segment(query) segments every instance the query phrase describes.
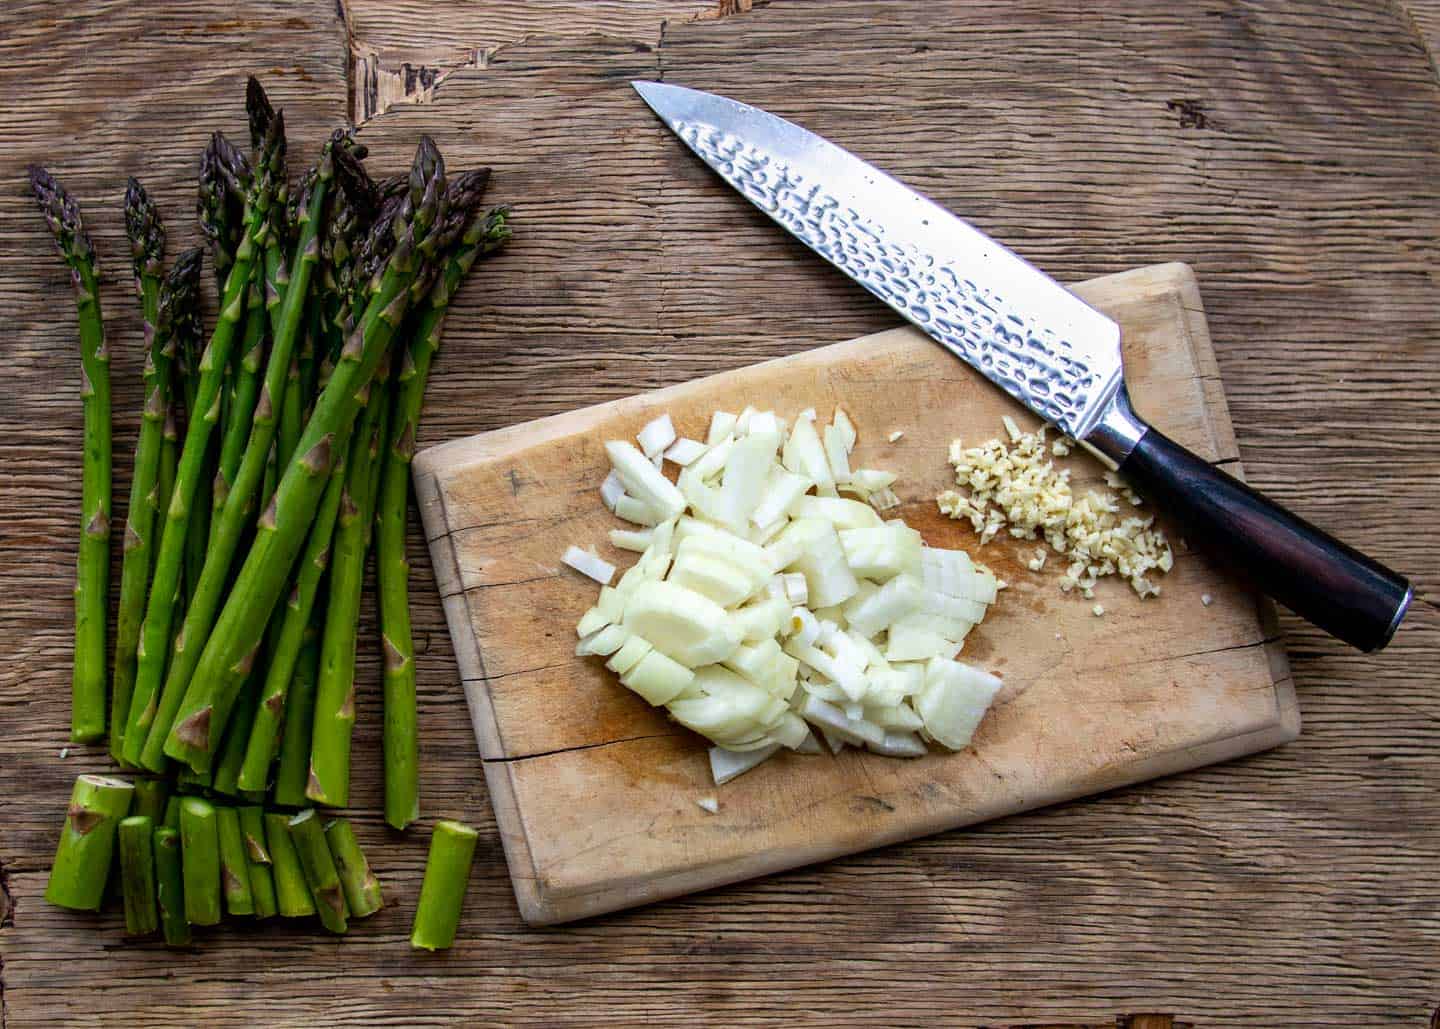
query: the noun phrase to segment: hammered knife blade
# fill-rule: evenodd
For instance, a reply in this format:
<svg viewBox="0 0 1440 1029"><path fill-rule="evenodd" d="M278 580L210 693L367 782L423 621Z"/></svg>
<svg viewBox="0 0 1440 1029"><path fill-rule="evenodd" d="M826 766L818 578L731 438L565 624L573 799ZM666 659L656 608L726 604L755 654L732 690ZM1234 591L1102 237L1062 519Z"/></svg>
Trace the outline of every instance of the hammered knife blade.
<svg viewBox="0 0 1440 1029"><path fill-rule="evenodd" d="M1412 599L1408 580L1309 524L1165 437L1135 414L1124 385L1119 326L1029 263L949 211L821 136L760 109L717 95L659 82L636 81L633 86L667 126L732 187L811 248L1002 389L1120 470L1147 498L1178 521L1188 542L1206 550L1244 578L1322 629L1365 651L1381 649L1392 637Z"/></svg>

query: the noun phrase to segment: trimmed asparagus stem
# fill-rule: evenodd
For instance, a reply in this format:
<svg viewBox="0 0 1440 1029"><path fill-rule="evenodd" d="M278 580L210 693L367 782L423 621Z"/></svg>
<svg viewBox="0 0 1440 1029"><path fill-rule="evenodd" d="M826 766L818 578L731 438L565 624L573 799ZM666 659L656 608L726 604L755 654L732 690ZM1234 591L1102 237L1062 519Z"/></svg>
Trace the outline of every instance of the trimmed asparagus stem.
<svg viewBox="0 0 1440 1029"><path fill-rule="evenodd" d="M289 832L297 852L319 916L324 927L335 934L347 932L348 907L339 875L317 812L312 808L299 813L289 820Z"/></svg>
<svg viewBox="0 0 1440 1029"><path fill-rule="evenodd" d="M215 811L217 824L220 867L220 879L227 912L232 915L249 915L255 912L245 843L238 809L221 805Z"/></svg>
<svg viewBox="0 0 1440 1029"><path fill-rule="evenodd" d="M325 835L337 869L351 917L365 918L380 910L384 905L379 881L370 868L350 822L343 818L336 818L325 827Z"/></svg>
<svg viewBox="0 0 1440 1029"><path fill-rule="evenodd" d="M159 703L167 656L171 650L171 630L180 578L184 563L187 535L192 529L190 511L195 502L213 431L219 416L220 390L256 254L256 240L269 200L266 174L261 174L259 187L251 189L247 213L247 232L240 241L221 302L219 318L198 368L199 375L172 498L166 517L138 651L137 677L124 742L124 758L157 772L164 770L163 755L152 755L149 761L141 760ZM186 636L183 629L173 642L176 656L184 652Z"/></svg>
<svg viewBox="0 0 1440 1029"><path fill-rule="evenodd" d="M251 278L246 295L243 333L236 354L238 360L224 420L220 444L218 469L213 482L209 548L213 552L223 513L244 455L260 393L266 334L266 320L264 316L264 276L258 260L251 271ZM214 559L207 553L207 563Z"/></svg>
<svg viewBox="0 0 1440 1029"><path fill-rule="evenodd" d="M452 296L478 257L498 249L509 238L508 209L499 208L472 220L441 276L416 314L413 340L397 380L389 438L376 514L376 558L381 636L384 659L383 687L384 705L383 747L386 821L401 830L419 817L418 729L414 645L408 601L409 564L406 553L411 465L429 370L440 343L444 319Z"/></svg>
<svg viewBox="0 0 1440 1029"><path fill-rule="evenodd" d="M213 767L212 787L216 792L227 796L236 797L243 793L238 781L250 733L249 728L259 703L259 693L262 683L262 674L257 668L244 687L234 710L234 714L223 738L220 753ZM247 793L263 792L265 787L263 781L259 789L243 791Z"/></svg>
<svg viewBox="0 0 1440 1029"><path fill-rule="evenodd" d="M184 878L180 834L174 827L165 826L155 830L153 835L157 909L162 936L167 946L181 947L191 943L190 926L185 916L184 891Z"/></svg>
<svg viewBox="0 0 1440 1029"><path fill-rule="evenodd" d="M308 802L304 792L308 782L309 761L319 661L319 634L324 615L312 610L312 616L302 627L302 639L293 662L293 679L289 682L288 693L282 694L284 702L283 731L279 747L279 758L272 796L275 803L289 807L302 807ZM266 713L266 706L263 702L256 716ZM270 666L276 669L278 661ZM252 732L252 742L257 738Z"/></svg>
<svg viewBox="0 0 1440 1029"><path fill-rule="evenodd" d="M215 806L203 798L185 797L180 804L180 829L183 864L185 918L192 925L207 926L217 924L221 919L221 867L219 851L218 820Z"/></svg>
<svg viewBox="0 0 1440 1029"><path fill-rule="evenodd" d="M345 449L358 412L357 391L367 384L384 357L408 302L408 291L414 281L436 218L444 175L435 145L425 138L417 158L411 217L396 228L402 236L380 274L377 290L321 397L271 502L257 523L255 539L212 631L165 746L164 752L197 768L209 767L249 664L289 578L289 572L304 541L335 460Z"/></svg>
<svg viewBox="0 0 1440 1029"><path fill-rule="evenodd" d="M266 836L277 900L278 913L284 917L301 917L314 914L317 910L289 829L289 816L279 813L265 812L264 817Z"/></svg>
<svg viewBox="0 0 1440 1029"><path fill-rule="evenodd" d="M176 830L178 833L180 805L185 797L179 793L170 795L166 802L162 827Z"/></svg>
<svg viewBox="0 0 1440 1029"><path fill-rule="evenodd" d="M168 782L162 779L140 778L134 782L134 790L130 810L132 815L151 817L153 823L152 828L160 826L163 822L170 793Z"/></svg>
<svg viewBox="0 0 1440 1029"><path fill-rule="evenodd" d="M251 722L245 760L238 782L243 790L262 789L278 747L281 759L274 790L275 802L288 806L305 807L319 655L318 627L324 620L315 616L315 601L330 558L331 543L343 493L347 461L337 463L319 506L294 577L294 583L285 606L277 611L280 621L270 655L260 703Z"/></svg>
<svg viewBox="0 0 1440 1029"><path fill-rule="evenodd" d="M179 406L172 395L163 426L161 450L157 478L157 496L156 511L160 512L168 508L173 489L179 454ZM155 559L158 554L158 547L151 546L150 550L151 562L150 574L153 574ZM128 697L127 706L121 718L123 724L128 722ZM137 626L137 644L139 634ZM148 578L146 585L148 593Z"/></svg>
<svg viewBox="0 0 1440 1029"><path fill-rule="evenodd" d="M76 910L98 910L103 900L113 855L118 823L127 814L134 791L132 784L122 780L96 775L81 775L76 779L45 893L46 900L56 905Z"/></svg>
<svg viewBox="0 0 1440 1029"><path fill-rule="evenodd" d="M140 300L146 350L143 378L144 405L135 451L122 548L123 560L116 633L110 716L110 752L117 761L121 759L123 737L134 679L135 653L152 560L151 533L159 500L160 456L169 404L170 368L173 340L161 338L157 326L166 233L158 211L139 182L132 177L127 184L125 207L127 233L131 246L136 291Z"/></svg>
<svg viewBox="0 0 1440 1029"><path fill-rule="evenodd" d="M105 735L107 694L106 605L108 600L111 493L111 437L109 353L104 334L95 253L76 203L46 170L32 165L29 171L31 189L71 275L76 296L82 376L80 392L84 415L81 530L75 591L75 636L70 741L91 743Z"/></svg>
<svg viewBox="0 0 1440 1029"><path fill-rule="evenodd" d="M442 820L436 823L432 834L420 896L415 915L411 937L412 948L434 950L452 947L458 926L478 835L475 829L455 821Z"/></svg>
<svg viewBox="0 0 1440 1029"><path fill-rule="evenodd" d="M189 762L195 767L208 767L213 754L207 749L218 744L229 710L213 725L207 711L199 722L181 723L178 713L187 706L188 694L226 595L226 585L240 544L251 523L251 513L271 455L277 429L277 413L273 400L283 392L318 250L316 236L333 171L328 145L307 198L301 209L300 235L294 273L288 285L278 313L279 329L273 343L248 444L219 523L200 582L193 594L185 619L185 650L177 649L145 750L146 756L159 762L175 736L177 749L187 746L183 741L191 736L207 745L205 762ZM247 666L255 660L253 650L243 658ZM249 734L241 739L242 748Z"/></svg>
<svg viewBox="0 0 1440 1029"><path fill-rule="evenodd" d="M132 815L119 822L117 837L124 909L127 933L134 936L153 934L159 927L159 916L156 900L156 884L153 846L154 820L147 815Z"/></svg>
<svg viewBox="0 0 1440 1029"><path fill-rule="evenodd" d="M336 527L312 731L309 775L306 792L311 801L342 808L349 804L350 754L355 714L355 670L358 627L365 561L374 517L375 488L378 483L380 450L388 415L387 374L383 367L368 387L369 399L352 444L344 494Z"/></svg>
<svg viewBox="0 0 1440 1029"><path fill-rule="evenodd" d="M238 809L255 916L262 919L275 916L278 912L276 888L271 869L271 860L266 840L263 809L258 806L248 806Z"/></svg>

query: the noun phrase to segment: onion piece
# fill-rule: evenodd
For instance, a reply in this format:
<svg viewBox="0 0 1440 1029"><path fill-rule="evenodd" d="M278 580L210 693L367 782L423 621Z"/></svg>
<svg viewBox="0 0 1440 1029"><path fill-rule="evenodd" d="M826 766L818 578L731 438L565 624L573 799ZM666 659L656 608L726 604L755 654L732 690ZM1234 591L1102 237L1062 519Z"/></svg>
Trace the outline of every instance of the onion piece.
<svg viewBox="0 0 1440 1029"><path fill-rule="evenodd" d="M583 638L598 632L613 621L597 607L592 607L586 611L577 624L576 629L577 636Z"/></svg>
<svg viewBox="0 0 1440 1029"><path fill-rule="evenodd" d="M663 706L678 698L695 680L694 672L657 650L652 649L620 677L622 684L641 696L653 706Z"/></svg>
<svg viewBox="0 0 1440 1029"><path fill-rule="evenodd" d="M705 444L695 440L683 437L676 440L664 453L664 459L685 468L704 455L708 448Z"/></svg>
<svg viewBox="0 0 1440 1029"><path fill-rule="evenodd" d="M622 676L633 668L647 655L655 649L649 641L638 635L632 635L621 647L610 656L606 663L606 667Z"/></svg>
<svg viewBox="0 0 1440 1029"><path fill-rule="evenodd" d="M871 505L878 511L890 510L901 505L902 501L893 490L888 488L872 493L869 498Z"/></svg>
<svg viewBox="0 0 1440 1029"><path fill-rule="evenodd" d="M749 420L747 432L752 435L759 433L781 433L781 425L779 419L772 410L753 413Z"/></svg>
<svg viewBox="0 0 1440 1029"><path fill-rule="evenodd" d="M924 722L925 730L932 739L951 750L959 750L968 745L995 695L1003 684L997 677L956 661L934 658L926 665L925 687L916 699L915 707Z"/></svg>
<svg viewBox="0 0 1440 1029"><path fill-rule="evenodd" d="M777 598L771 598L764 601L749 604L736 610L731 616L733 624L740 633L743 640L753 642L779 635L787 624L791 611L790 606L784 601Z"/></svg>
<svg viewBox="0 0 1440 1029"><path fill-rule="evenodd" d="M677 434L669 414L665 413L645 425L637 435L637 441L643 454L652 460L658 455L663 455L664 451L676 440Z"/></svg>
<svg viewBox="0 0 1440 1029"><path fill-rule="evenodd" d="M832 496L836 494L834 478L827 455L816 431L813 419L802 417L796 421L782 451L782 462L785 468L793 473L809 478L815 482L817 491L821 496Z"/></svg>
<svg viewBox="0 0 1440 1029"><path fill-rule="evenodd" d="M603 482L600 489L603 503L610 511L614 512L618 502L625 494L624 486L619 477L612 469Z"/></svg>
<svg viewBox="0 0 1440 1029"><path fill-rule="evenodd" d="M894 758L916 758L925 756L928 752L925 744L912 732L902 732L886 731L880 743L867 743L867 749L875 753Z"/></svg>
<svg viewBox="0 0 1440 1029"><path fill-rule="evenodd" d="M696 799L696 804L703 810L710 814L717 814L719 809L719 804L716 798L709 796Z"/></svg>
<svg viewBox="0 0 1440 1029"><path fill-rule="evenodd" d="M607 562L591 551L583 550L577 546L571 544L562 555L563 563L602 585L608 585L613 578L616 570L615 566Z"/></svg>
<svg viewBox="0 0 1440 1029"><path fill-rule="evenodd" d="M576 648L576 656L608 656L619 650L630 637L630 633L619 625L610 625L588 637L582 639Z"/></svg>
<svg viewBox="0 0 1440 1029"><path fill-rule="evenodd" d="M790 513L796 519L811 518L830 522L837 531L867 528L881 528L885 524L872 507L857 501L836 497L824 497L802 496L791 506Z"/></svg>
<svg viewBox="0 0 1440 1029"><path fill-rule="evenodd" d="M677 487L672 483L634 446L624 441L608 441L605 447L617 474L631 496L659 513L659 521L682 514L686 505L684 498Z"/></svg>
<svg viewBox="0 0 1440 1029"><path fill-rule="evenodd" d="M653 544L654 534L653 529L632 530L614 529L609 532L610 543L620 549L636 552L643 552Z"/></svg>
<svg viewBox="0 0 1440 1029"><path fill-rule="evenodd" d="M712 414L706 440L707 445L714 446L734 433L737 421L736 415L722 411L717 411Z"/></svg>
<svg viewBox="0 0 1440 1029"><path fill-rule="evenodd" d="M833 754L839 754L847 745L845 740L838 735L822 727L816 726Z"/></svg>
<svg viewBox="0 0 1440 1029"><path fill-rule="evenodd" d="M832 426L838 434L847 455L854 449L858 436L855 426L844 410L837 406L832 419Z"/></svg>
<svg viewBox="0 0 1440 1029"><path fill-rule="evenodd" d="M771 744L763 749L739 753L716 746L710 748L709 755L712 776L716 785L723 785L756 767L774 755L780 748L780 744Z"/></svg>
<svg viewBox="0 0 1440 1029"><path fill-rule="evenodd" d="M849 482L851 475L844 433L833 424L826 427L824 435L824 448L832 476L835 482L840 483Z"/></svg>
<svg viewBox="0 0 1440 1029"><path fill-rule="evenodd" d="M910 574L900 574L891 579L869 597L852 606L846 605L846 617L851 627L862 636L869 637L887 629L897 621L920 609L927 594L919 580Z"/></svg>
<svg viewBox="0 0 1440 1029"><path fill-rule="evenodd" d="M813 485L813 481L804 476L795 474L777 466L771 469L763 488L763 497L750 518L755 525L767 525L788 515L796 503L801 500Z"/></svg>
<svg viewBox="0 0 1440 1029"><path fill-rule="evenodd" d="M636 524L647 526L654 526L664 519L661 513L636 498L627 494L621 496L617 501L614 512L618 517Z"/></svg>
<svg viewBox="0 0 1440 1029"><path fill-rule="evenodd" d="M719 507L724 523L736 532L743 532L760 503L780 439L777 432L752 432L733 446L725 461L719 500Z"/></svg>

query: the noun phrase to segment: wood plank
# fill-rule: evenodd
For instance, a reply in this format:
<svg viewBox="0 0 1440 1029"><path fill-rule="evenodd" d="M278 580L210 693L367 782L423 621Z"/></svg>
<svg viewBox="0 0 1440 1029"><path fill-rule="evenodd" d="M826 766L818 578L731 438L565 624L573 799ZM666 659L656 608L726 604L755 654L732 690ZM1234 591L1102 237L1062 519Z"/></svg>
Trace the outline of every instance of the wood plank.
<svg viewBox="0 0 1440 1029"><path fill-rule="evenodd" d="M1415 575L1421 599L1393 645L1378 658L1350 654L1285 614L1280 620L1307 723L1301 740L1263 756L558 931L527 930L517 919L486 791L475 779L470 725L419 527L412 541L427 815L468 817L483 833L458 947L444 958L409 954L404 943L424 847L380 828L377 769L358 761L355 815L396 906L339 944L309 925L224 928L184 955L121 944L118 915L97 920L50 911L39 898L61 807L81 755L62 761L79 439L63 278L20 184L25 160L52 160L104 214L107 310L121 314L128 276L116 213L124 173L141 173L191 240L191 160L211 127L244 135L233 91L167 119L132 92L142 86L172 99L252 71L285 76L292 123L302 99L341 104L344 36L336 29L333 79L327 42L291 22L330 17L331 5L247 6L253 20L199 0L78 0L61 27L47 4L6 4L0 19L5 84L0 298L10 329L0 393L0 572L13 600L2 608L5 832L0 837L0 996L10 1028L59 1022L252 1025L256 1009L287 1023L769 1023L773 1004L816 1024L894 1021L923 982L927 1008L967 1025L1114 1023L1116 1012L1165 1011L1201 1026L1418 1024L1434 1009L1440 714L1431 665L1440 640L1440 553L1428 544L1440 459L1425 430L1440 412L1431 352L1440 331L1440 198L1432 169L1440 134L1440 89L1423 40L1406 16L1432 3L1093 4L775 0L740 17L609 41L536 22L527 41L487 5L428 5L412 23L416 48L443 52L467 25L519 43L441 86L430 108L399 109L368 128L408 147L416 132L464 124L471 146L456 158L499 166L494 196L517 204L518 245L460 297L420 434L428 444L662 386L893 326L887 311L813 262L706 174L630 99L624 78L639 74L729 91L807 123L902 174L1069 282L1158 261L1183 260L1197 268L1248 478L1318 522ZM363 668L356 755L376 752L378 717L374 656ZM140 357L114 330L117 386ZM115 407L132 439L138 391ZM351 0L356 11L410 0Z"/></svg>
<svg viewBox="0 0 1440 1029"><path fill-rule="evenodd" d="M1095 593L1106 614L1097 619L1088 600L1059 593L1056 567L1034 574L1025 565L1036 544L1003 536L980 548L971 529L938 515L932 498L954 481L945 456L954 437L977 442L999 434L1002 414L1033 424L1024 410L914 329L905 328L439 446L416 455L415 473L460 667L522 915L534 924L567 921L952 828L1195 766L1202 755L1236 756L1295 738L1299 727L1284 661L1273 667L1253 599L1195 555L1182 555L1157 600L1141 602L1123 583L1108 582ZM571 627L595 596L590 585L558 564L568 543L601 541L615 521L595 493L608 467L602 443L627 436L664 411L684 436L703 438L711 410L772 406L785 418L810 405L827 414L841 403L861 431L854 465L896 471L903 515L934 546L968 548L1012 584L966 643L965 656L1006 679L1005 699L983 725L974 750L907 763L850 752L837 761L788 755L720 791L712 788L704 742L618 686L599 662L575 659ZM1210 346L1194 277L1186 266L1173 264L1112 276L1078 287L1081 294L1121 322L1131 395L1168 431L1215 460L1229 431L1205 405ZM1103 468L1084 452L1064 461L1077 482L1098 481ZM710 819L693 801L712 792L723 800L722 816ZM625 568L629 556L602 541L603 556ZM907 433L896 445L886 438L895 427Z"/></svg>

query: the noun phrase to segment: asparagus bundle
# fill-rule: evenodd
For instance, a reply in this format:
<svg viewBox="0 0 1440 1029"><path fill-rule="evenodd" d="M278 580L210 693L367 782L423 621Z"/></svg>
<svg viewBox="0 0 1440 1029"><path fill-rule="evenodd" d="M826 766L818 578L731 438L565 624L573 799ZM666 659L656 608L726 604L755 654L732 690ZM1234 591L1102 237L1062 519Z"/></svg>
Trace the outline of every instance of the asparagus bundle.
<svg viewBox="0 0 1440 1029"><path fill-rule="evenodd" d="M291 191L283 117L253 78L246 97L252 147L249 157L216 132L200 160L199 217L219 295L218 316L207 336L198 303L201 250L187 251L165 272L165 228L150 197L134 178L126 190L126 224L144 333L144 399L127 510L113 666L107 664L105 629L110 508L109 375L93 250L74 203L45 171L32 168L31 186L75 281L84 379L85 445L82 535L77 571L72 740L108 740L115 761L159 776L130 783L91 775L78 780L46 896L64 906L98 908L118 855L130 931L161 932L168 946L187 945L190 925L214 925L223 915L317 914L333 932L382 908L380 888L346 819L322 819L309 803L347 804L363 566L372 542L377 552L385 678L386 818L400 829L419 817L414 663L405 551L409 470L426 382L449 302L474 263L509 237L505 210L480 210L488 169L448 177L434 142L422 137L409 173L374 183L362 165L367 151L346 131L336 131ZM292 817L265 809L261 801L304 810ZM244 797L250 806L230 807L216 795Z"/></svg>
<svg viewBox="0 0 1440 1029"><path fill-rule="evenodd" d="M32 165L29 172L31 189L71 275L76 295L82 372L81 393L84 411L84 454L82 484L81 538L78 555L75 594L75 638L70 736L73 742L92 742L105 734L107 683L106 638L106 607L108 591L111 494L111 438L109 352L106 344L99 298L98 272L94 249L82 221L78 205L46 170Z"/></svg>

